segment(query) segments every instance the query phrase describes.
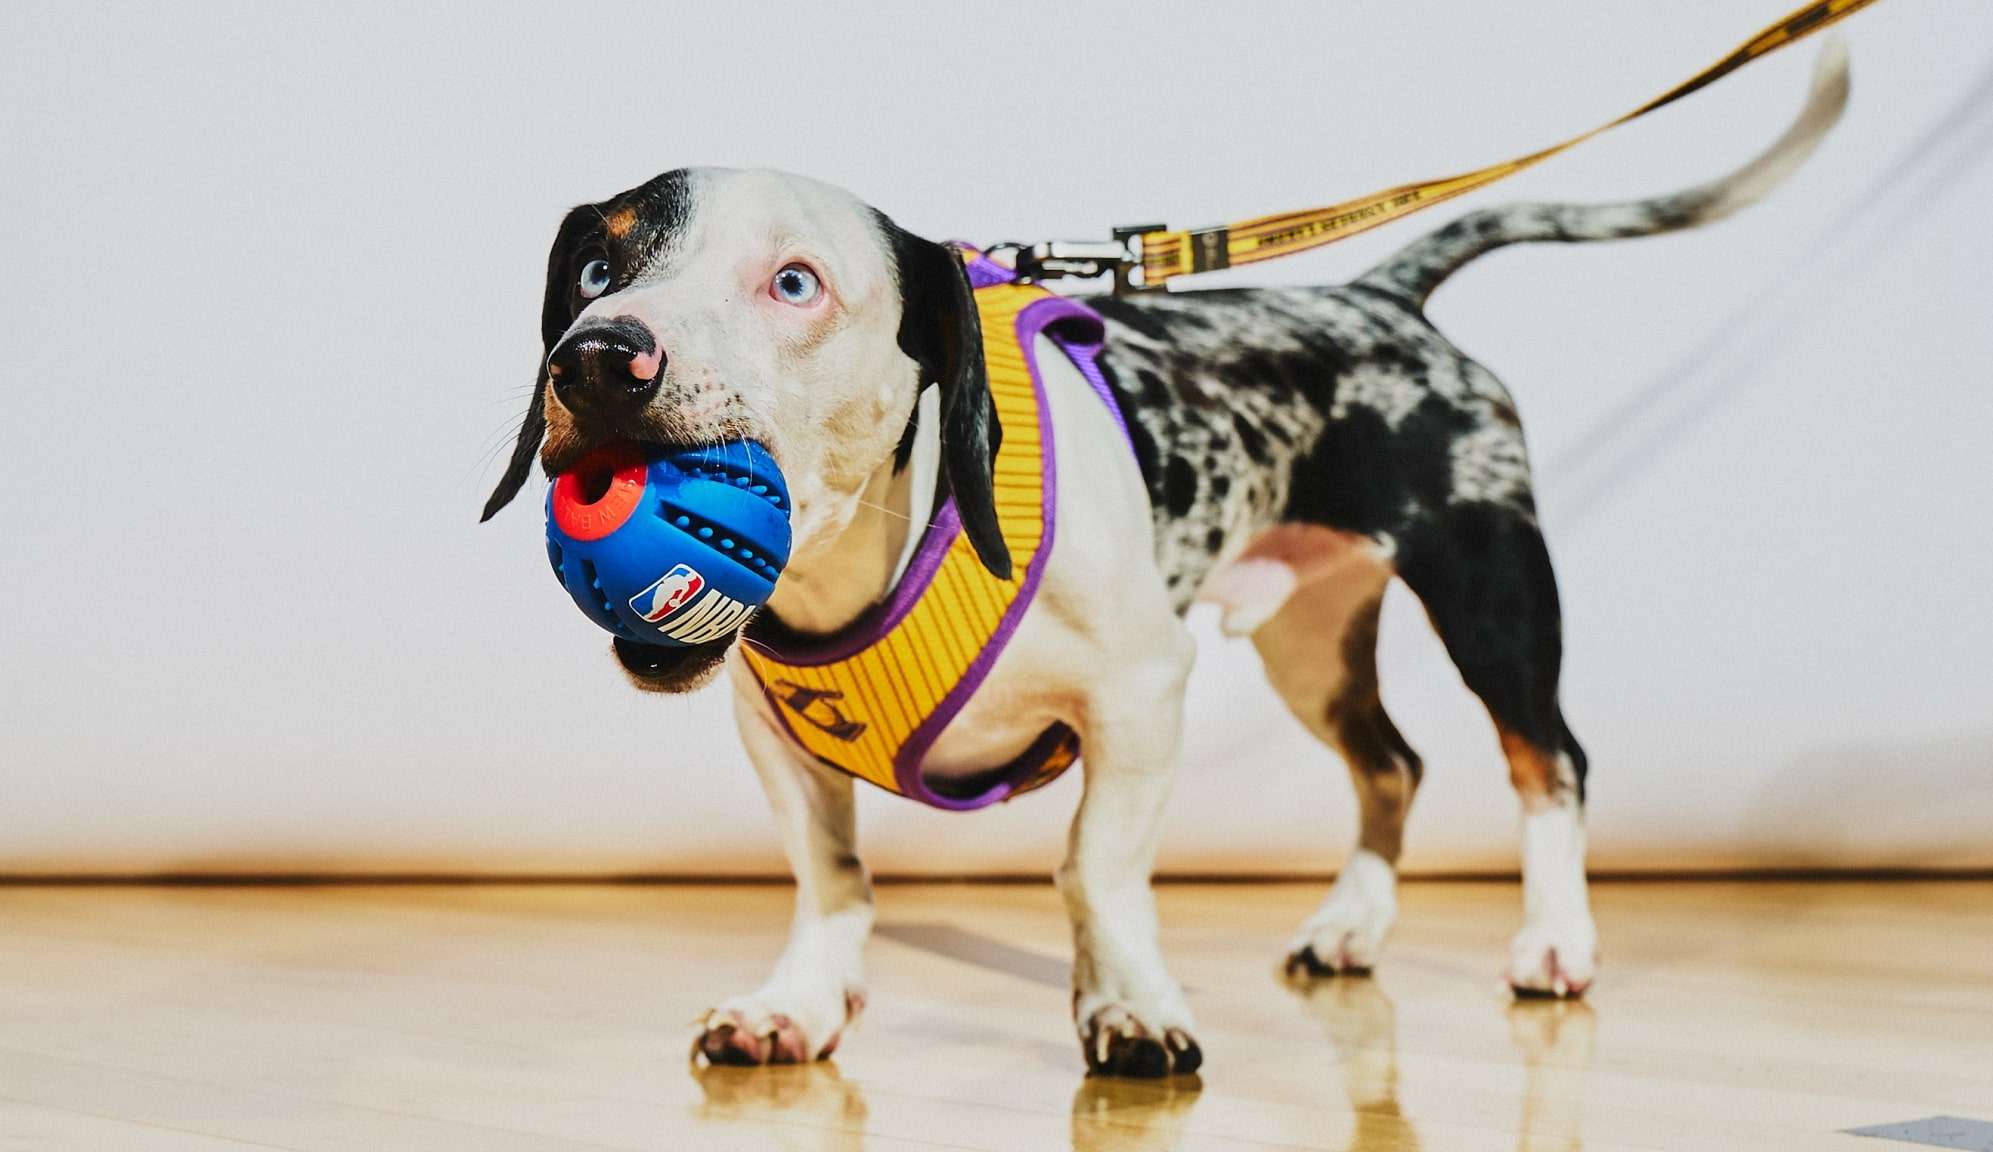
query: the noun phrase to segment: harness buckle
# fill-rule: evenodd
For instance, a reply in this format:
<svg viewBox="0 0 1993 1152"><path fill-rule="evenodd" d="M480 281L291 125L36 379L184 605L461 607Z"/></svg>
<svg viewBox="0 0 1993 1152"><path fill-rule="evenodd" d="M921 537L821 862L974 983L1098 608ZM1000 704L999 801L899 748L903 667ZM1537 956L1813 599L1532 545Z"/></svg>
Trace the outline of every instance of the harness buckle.
<svg viewBox="0 0 1993 1152"><path fill-rule="evenodd" d="M1072 277L1093 278L1119 270L1134 258L1128 245L1118 241L1044 241L1030 245L1003 246L1014 250L1015 268L1020 278L1035 281Z"/></svg>
<svg viewBox="0 0 1993 1152"><path fill-rule="evenodd" d="M1142 266L1137 238L1145 233L1165 230L1166 224L1114 228L1111 241L1046 241L1028 245L1013 243L995 245L985 254L1000 262L1007 256L1020 279L1036 282L1073 277L1087 280L1110 274L1113 279L1112 293L1119 295L1147 288L1132 276Z"/></svg>

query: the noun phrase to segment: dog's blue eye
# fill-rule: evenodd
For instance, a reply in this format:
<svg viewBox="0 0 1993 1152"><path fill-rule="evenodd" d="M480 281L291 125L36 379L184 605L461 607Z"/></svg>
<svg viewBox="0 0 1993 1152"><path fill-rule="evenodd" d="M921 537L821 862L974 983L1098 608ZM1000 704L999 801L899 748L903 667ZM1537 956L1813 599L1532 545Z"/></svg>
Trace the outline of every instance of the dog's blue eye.
<svg viewBox="0 0 1993 1152"><path fill-rule="evenodd" d="M771 282L770 293L775 299L788 304L801 306L813 303L821 294L821 286L817 275L805 265L792 263L779 270Z"/></svg>
<svg viewBox="0 0 1993 1152"><path fill-rule="evenodd" d="M577 289L581 297L592 300L602 295L610 285L611 275L609 263L601 258L586 263L581 270L578 278Z"/></svg>

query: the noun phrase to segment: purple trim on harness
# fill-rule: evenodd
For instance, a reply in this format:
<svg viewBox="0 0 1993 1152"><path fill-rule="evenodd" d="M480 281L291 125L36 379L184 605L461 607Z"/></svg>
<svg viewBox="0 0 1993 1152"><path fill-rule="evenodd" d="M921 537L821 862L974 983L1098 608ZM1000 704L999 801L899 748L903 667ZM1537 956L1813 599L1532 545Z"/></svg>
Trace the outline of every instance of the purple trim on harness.
<svg viewBox="0 0 1993 1152"><path fill-rule="evenodd" d="M986 789L971 796L953 796L938 792L928 785L923 770L927 752L977 691L1005 649L1033 599L1055 541L1057 499L1055 438L1036 352L1036 337L1051 322L1068 313L1059 306L1062 298L1048 297L1023 308L1014 319L1017 339L1025 359L1039 413L1042 469L1042 533L1037 549L1026 568L1020 586L992 634L956 684L902 746L895 759L895 780L902 794L943 810L966 811L990 806L1005 799L1038 768L1029 755L1020 758Z"/></svg>
<svg viewBox="0 0 1993 1152"><path fill-rule="evenodd" d="M993 632L959 680L908 738L894 759L895 784L904 796L949 812L975 810L1001 802L1035 775L1044 759L1031 753L1048 743L1043 734L987 788L970 796L950 796L930 788L923 771L926 754L988 676L1030 606L1052 550L1056 524L1056 458L1050 412L1037 356L1037 336L1045 333L1075 365L1105 405L1125 441L1132 445L1122 413L1096 362L1104 330L1100 317L1078 300L1053 294L1024 307L1015 318L1015 333L1026 362L1040 416L1043 530L1038 548L1024 570L1021 585ZM929 522L908 568L887 598L837 634L817 640L793 637L762 644L780 661L805 667L841 661L875 644L904 618L928 587L961 529L959 512L951 495ZM972 289L1013 282L1017 276L968 246L961 246ZM1046 331L1057 323L1062 331Z"/></svg>
<svg viewBox="0 0 1993 1152"><path fill-rule="evenodd" d="M925 591L960 530L959 510L951 496L932 514L909 565L888 597L837 633L818 638L790 636L764 641L762 646L783 663L810 667L846 659L870 646L899 624ZM973 289L1014 281L1016 274L985 258L978 249L958 244Z"/></svg>
<svg viewBox="0 0 1993 1152"><path fill-rule="evenodd" d="M1077 339L1071 334L1053 333L1052 337L1072 361L1103 403L1126 444L1132 449L1133 443L1119 402L1107 384L1096 360L1104 339L1104 325L1098 314L1075 297L1052 297L1072 307L1046 319L1047 324L1067 319L1080 320L1086 335ZM990 260L979 250L958 242L953 245L961 252L972 288L976 289L1013 282L1017 279L1016 273Z"/></svg>
<svg viewBox="0 0 1993 1152"><path fill-rule="evenodd" d="M1065 347L1069 357L1100 398L1126 445L1133 453L1133 441L1118 400L1109 387L1096 360L1102 347L1101 336L1095 336L1088 345ZM1098 315L1087 308L1086 312L1096 325L1100 324Z"/></svg>
<svg viewBox="0 0 1993 1152"><path fill-rule="evenodd" d="M1097 362L1097 357L1103 346L1104 324L1099 315L1078 299L1054 295L1028 306L1024 311L1028 314L1043 311L1045 315L1035 318L1039 332L1057 323L1061 328L1046 333L1062 350L1098 396L1126 445L1133 451L1133 443L1118 401L1107 384Z"/></svg>
<svg viewBox="0 0 1993 1152"><path fill-rule="evenodd" d="M963 260L972 289L978 289L1013 282L1017 279L1016 273L988 259L981 250L963 242L951 242L949 246L955 248Z"/></svg>
<svg viewBox="0 0 1993 1152"><path fill-rule="evenodd" d="M821 637L794 635L758 638L759 645L782 663L807 667L833 663L850 657L870 646L898 625L930 583L960 530L959 512L951 495L930 519L906 571L888 596L837 633Z"/></svg>

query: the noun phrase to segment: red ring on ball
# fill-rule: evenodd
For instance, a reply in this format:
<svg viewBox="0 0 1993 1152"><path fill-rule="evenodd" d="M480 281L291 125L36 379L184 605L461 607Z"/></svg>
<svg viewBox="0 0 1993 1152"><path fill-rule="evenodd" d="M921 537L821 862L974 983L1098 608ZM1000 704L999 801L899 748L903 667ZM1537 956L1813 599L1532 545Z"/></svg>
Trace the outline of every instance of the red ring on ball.
<svg viewBox="0 0 1993 1152"><path fill-rule="evenodd" d="M648 462L634 444L616 443L593 450L573 467L554 479L552 505L554 520L559 529L571 539L587 541L603 539L618 530L638 508L647 485Z"/></svg>

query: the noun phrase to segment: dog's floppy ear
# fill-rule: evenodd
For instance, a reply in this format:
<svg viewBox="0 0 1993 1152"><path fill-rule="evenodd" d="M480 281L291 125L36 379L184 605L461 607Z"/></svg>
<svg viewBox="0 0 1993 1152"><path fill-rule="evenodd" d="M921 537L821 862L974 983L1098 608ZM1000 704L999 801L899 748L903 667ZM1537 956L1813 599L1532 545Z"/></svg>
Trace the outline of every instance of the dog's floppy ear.
<svg viewBox="0 0 1993 1152"><path fill-rule="evenodd" d="M541 321L543 347L536 381L509 463L481 513L480 522L486 521L508 504L524 485L545 432L544 402L547 383L547 358L571 322L574 251L591 224L601 215L588 206L572 210L562 223L549 253Z"/></svg>
<svg viewBox="0 0 1993 1152"><path fill-rule="evenodd" d="M984 363L980 322L967 274L956 250L913 235L880 217L897 264L902 309L897 343L920 367L922 384L935 383L940 387L942 472L956 503L963 529L982 564L1000 579L1011 579L1012 561L997 520L992 483L994 458L1001 441L1001 427L990 395Z"/></svg>

